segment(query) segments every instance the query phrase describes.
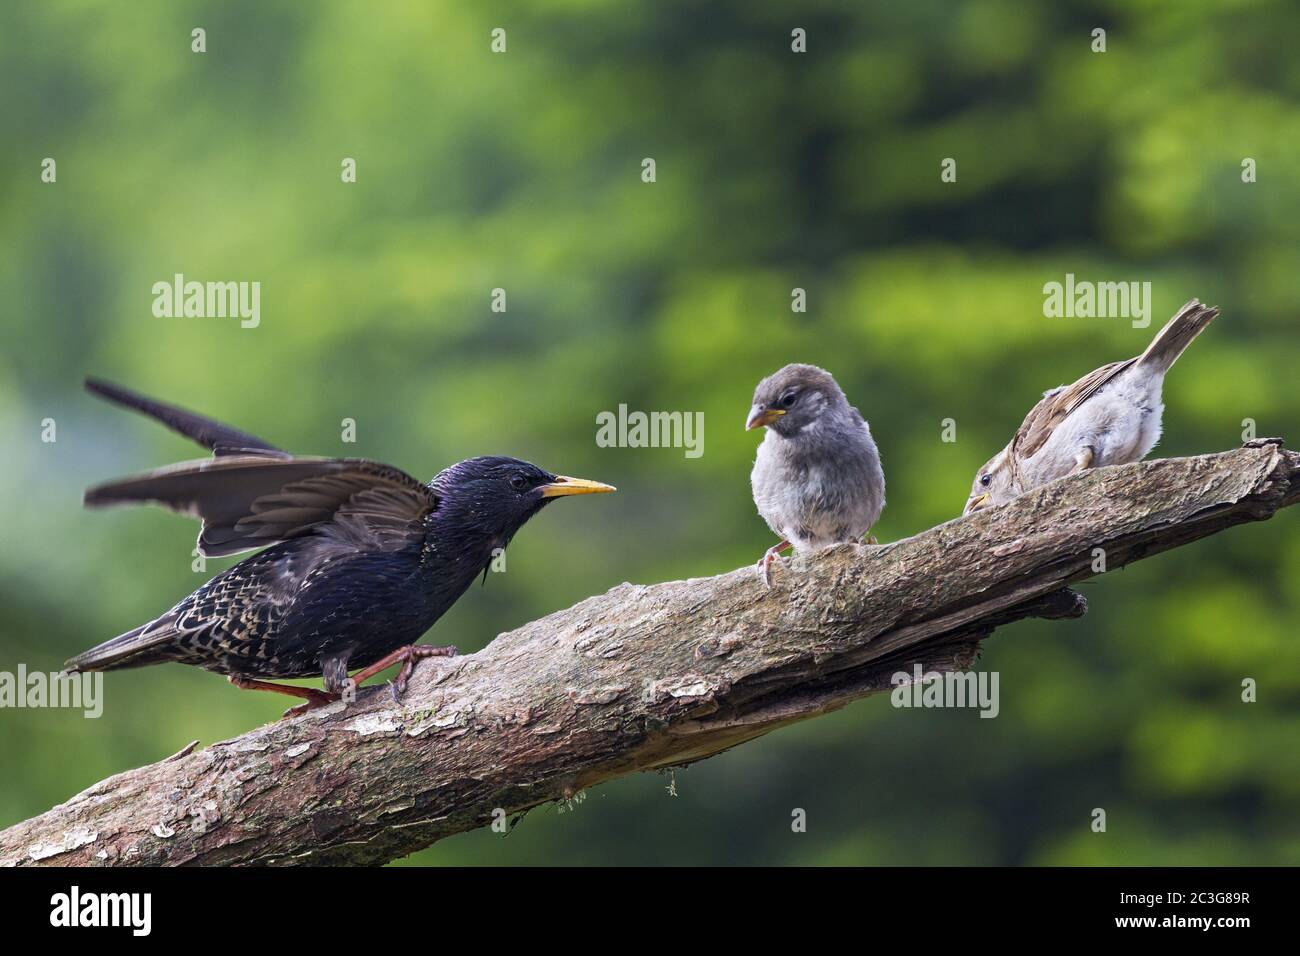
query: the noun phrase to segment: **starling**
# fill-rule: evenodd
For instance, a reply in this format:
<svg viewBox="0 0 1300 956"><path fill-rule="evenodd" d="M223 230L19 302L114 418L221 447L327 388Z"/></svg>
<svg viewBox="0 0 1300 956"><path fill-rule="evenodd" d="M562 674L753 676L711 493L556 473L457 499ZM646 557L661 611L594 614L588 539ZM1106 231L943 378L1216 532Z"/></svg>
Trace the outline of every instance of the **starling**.
<svg viewBox="0 0 1300 956"><path fill-rule="evenodd" d="M1160 331L1141 355L1099 367L1071 385L1049 390L1031 410L1009 444L977 471L963 514L1005 502L1030 489L1083 469L1135 462L1146 456L1158 442L1162 429L1162 387L1165 374L1190 344L1219 313L1194 299L1185 304Z"/></svg>
<svg viewBox="0 0 1300 956"><path fill-rule="evenodd" d="M453 604L529 519L556 497L615 491L611 485L552 474L528 462L508 457L477 457L453 464L425 485L395 467L368 460L295 456L247 433L105 382L87 380L88 391L148 415L211 449L213 458L178 464L92 488L84 494L87 507L150 501L202 520L197 549L208 557L263 549L219 574L161 616L69 660L67 672L100 671L177 661L223 674L237 687L275 691L307 700L290 714L331 701L390 665L402 663L392 690L401 693L418 657L455 655L456 649L415 643ZM323 675L324 691L266 680Z"/></svg>
<svg viewBox="0 0 1300 956"><path fill-rule="evenodd" d="M770 585L770 566L782 549L792 546L801 553L840 543L861 541L878 519L885 503L885 483L880 457L868 424L828 372L815 366L792 363L757 384L745 429L767 426L767 434L759 446L751 478L753 496L759 512L780 542L768 550L758 563L764 582Z"/></svg>

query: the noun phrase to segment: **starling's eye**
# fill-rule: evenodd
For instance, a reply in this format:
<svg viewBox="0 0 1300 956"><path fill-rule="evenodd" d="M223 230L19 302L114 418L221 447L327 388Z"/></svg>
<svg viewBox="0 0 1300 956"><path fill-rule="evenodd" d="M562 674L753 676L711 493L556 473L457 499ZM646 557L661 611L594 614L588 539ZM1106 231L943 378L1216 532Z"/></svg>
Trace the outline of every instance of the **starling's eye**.
<svg viewBox="0 0 1300 956"><path fill-rule="evenodd" d="M987 487L991 482L991 475L986 473L980 476L979 481L981 485Z"/></svg>
<svg viewBox="0 0 1300 956"><path fill-rule="evenodd" d="M510 483L513 488L518 491L522 491L526 488L528 483L526 478L521 474L517 473L510 478Z"/></svg>
<svg viewBox="0 0 1300 956"><path fill-rule="evenodd" d="M779 405L783 408L788 409L793 406L797 397L797 392L791 391L784 394L779 401Z"/></svg>

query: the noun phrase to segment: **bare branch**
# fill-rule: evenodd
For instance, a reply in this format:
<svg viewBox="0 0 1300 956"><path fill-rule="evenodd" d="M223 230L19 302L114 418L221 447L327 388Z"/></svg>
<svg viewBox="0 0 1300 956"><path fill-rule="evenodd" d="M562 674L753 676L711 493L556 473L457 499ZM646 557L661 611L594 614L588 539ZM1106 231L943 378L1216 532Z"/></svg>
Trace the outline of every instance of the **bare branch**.
<svg viewBox="0 0 1300 956"><path fill-rule="evenodd" d="M773 590L764 589L752 567L714 577L643 586L626 584L497 638L479 654L421 663L400 705L381 687L347 707L339 704L105 780L62 805L0 833L0 863L12 865L383 863L459 833L629 773L689 763L891 686L891 675L920 663L926 670L965 669L996 626L1021 617L1078 617L1086 604L1066 586L1094 575L1094 548L1103 548L1109 570L1274 512L1300 499L1300 456L1270 439L1225 453L1088 471L1032 492L1010 503L884 546L843 546L775 569Z"/></svg>

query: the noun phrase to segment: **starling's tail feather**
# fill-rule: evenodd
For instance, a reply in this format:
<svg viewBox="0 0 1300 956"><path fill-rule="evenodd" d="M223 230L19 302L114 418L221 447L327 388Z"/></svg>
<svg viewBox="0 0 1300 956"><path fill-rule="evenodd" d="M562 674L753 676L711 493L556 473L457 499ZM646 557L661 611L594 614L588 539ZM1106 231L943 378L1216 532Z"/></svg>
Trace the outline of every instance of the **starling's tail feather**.
<svg viewBox="0 0 1300 956"><path fill-rule="evenodd" d="M88 377L84 384L88 391L120 406L134 410L155 419L178 433L195 441L219 455L235 452L283 454L276 447L255 436L201 415L154 400L114 384Z"/></svg>
<svg viewBox="0 0 1300 956"><path fill-rule="evenodd" d="M64 665L65 673L103 671L140 666L159 662L165 658L158 655L155 648L171 639L174 632L166 617L145 624L88 650L68 660Z"/></svg>
<svg viewBox="0 0 1300 956"><path fill-rule="evenodd" d="M1138 364L1165 373L1182 353L1219 313L1218 308L1206 306L1194 299L1186 303L1160 331L1138 360Z"/></svg>

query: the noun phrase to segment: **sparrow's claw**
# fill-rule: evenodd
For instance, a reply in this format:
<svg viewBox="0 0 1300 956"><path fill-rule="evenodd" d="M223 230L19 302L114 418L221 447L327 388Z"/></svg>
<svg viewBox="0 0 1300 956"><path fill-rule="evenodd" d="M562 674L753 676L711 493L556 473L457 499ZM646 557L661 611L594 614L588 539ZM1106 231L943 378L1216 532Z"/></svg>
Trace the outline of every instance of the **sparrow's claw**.
<svg viewBox="0 0 1300 956"><path fill-rule="evenodd" d="M790 546L790 542L783 540L769 549L758 562L758 568L763 581L766 587L770 588L772 586L771 575L771 565L779 555L780 551Z"/></svg>

